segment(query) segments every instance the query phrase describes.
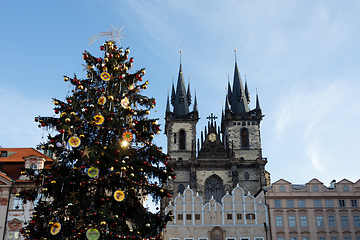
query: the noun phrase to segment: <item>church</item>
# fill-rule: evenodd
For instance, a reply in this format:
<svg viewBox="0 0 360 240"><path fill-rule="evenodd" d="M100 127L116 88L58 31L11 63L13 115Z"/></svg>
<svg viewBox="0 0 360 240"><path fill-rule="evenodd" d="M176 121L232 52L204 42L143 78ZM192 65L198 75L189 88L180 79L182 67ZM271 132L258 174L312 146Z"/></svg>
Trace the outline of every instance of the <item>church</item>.
<svg viewBox="0 0 360 240"><path fill-rule="evenodd" d="M197 140L197 123L199 119L199 112L196 95L192 106L192 99L189 83L186 89L181 62L176 87L172 86L171 95L167 100L165 116L165 133L167 137L167 149L170 156L169 164L175 169L176 179L169 183L168 188L173 197L165 203L165 212L172 212L174 221L169 223L164 232L164 240L181 240L199 239L216 240L240 239L257 240L266 239L268 226L267 207L258 196L262 189L270 184L270 174L264 169L267 161L262 155L260 132L260 124L263 117L258 95L256 95L256 109L249 109L250 95L246 81L244 87L237 64L236 59L232 86L228 82L228 90L225 99L225 108L220 119L220 123L216 122L217 117L212 113L208 113L208 123Z"/></svg>

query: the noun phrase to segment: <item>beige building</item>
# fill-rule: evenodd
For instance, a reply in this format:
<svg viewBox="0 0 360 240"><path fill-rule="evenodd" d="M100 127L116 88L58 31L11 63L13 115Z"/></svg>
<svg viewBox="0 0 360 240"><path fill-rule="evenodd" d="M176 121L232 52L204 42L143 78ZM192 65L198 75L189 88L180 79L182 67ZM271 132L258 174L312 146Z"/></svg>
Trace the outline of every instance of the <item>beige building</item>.
<svg viewBox="0 0 360 240"><path fill-rule="evenodd" d="M360 240L360 180L354 183L345 179L337 183L333 181L328 188L321 182L315 179L303 185L293 184L281 178L270 187L266 188L264 192L269 211L269 216L272 240Z"/></svg>
<svg viewBox="0 0 360 240"><path fill-rule="evenodd" d="M183 193L178 195L173 202L168 205L165 210L166 213L173 212L174 221L170 222L164 230L163 240L267 240L268 223L267 214L267 207L260 198L255 198L249 193L245 195L244 190L238 186L233 189L231 194L227 193L223 196L220 203L213 198L208 202L204 202L204 199L188 187Z"/></svg>
<svg viewBox="0 0 360 240"><path fill-rule="evenodd" d="M24 176L21 175L21 167L36 169L41 169L50 166L53 160L49 157L32 148L0 148L1 153L0 158L0 239L6 240L15 239L23 239L19 231L21 227L23 227L29 221L34 208L33 202L29 201L25 204L23 204L22 200L14 196L14 194L24 189L28 189L33 187L33 183L26 180Z"/></svg>

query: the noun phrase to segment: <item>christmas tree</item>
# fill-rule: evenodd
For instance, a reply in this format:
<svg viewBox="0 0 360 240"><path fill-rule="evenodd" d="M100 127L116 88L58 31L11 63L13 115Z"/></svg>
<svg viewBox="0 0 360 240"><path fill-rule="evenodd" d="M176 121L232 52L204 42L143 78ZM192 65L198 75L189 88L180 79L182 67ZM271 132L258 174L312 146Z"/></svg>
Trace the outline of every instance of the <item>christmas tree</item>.
<svg viewBox="0 0 360 240"><path fill-rule="evenodd" d="M152 142L154 135L159 133L160 129L157 120L149 118L150 110L155 107L155 100L141 94L147 87L149 81L143 81L145 70L132 70L134 59L129 57L130 50L117 47L115 40L105 42L100 48L103 57L96 57L85 51L82 56L86 63L87 76L81 79L75 75L71 77L65 76L63 81L71 83L71 90L65 100L54 99L55 117L35 117L40 126L52 131L47 142L39 145L42 150L49 150L55 154L54 164L50 168L41 170L25 169L22 173L27 179L35 184L34 188L21 191L15 195L25 201L35 201L35 210L29 223L20 231L26 239L159 239L167 221L171 219L170 215L163 216L161 212L153 213L144 208L144 202L149 194L159 202L162 197L171 197L164 185L170 178L174 179L173 169L167 166L167 156Z"/></svg>

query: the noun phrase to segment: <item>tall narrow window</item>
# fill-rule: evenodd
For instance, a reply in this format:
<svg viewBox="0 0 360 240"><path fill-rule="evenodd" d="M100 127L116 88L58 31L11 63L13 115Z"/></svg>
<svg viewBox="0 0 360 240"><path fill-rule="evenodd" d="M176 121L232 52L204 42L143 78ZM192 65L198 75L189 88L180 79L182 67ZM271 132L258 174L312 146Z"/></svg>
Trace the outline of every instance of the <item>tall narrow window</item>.
<svg viewBox="0 0 360 240"><path fill-rule="evenodd" d="M245 180L249 180L249 173L247 172L245 172Z"/></svg>
<svg viewBox="0 0 360 240"><path fill-rule="evenodd" d="M181 129L179 133L179 145L180 149L184 150L185 148L185 141L186 143L185 138L185 130Z"/></svg>
<svg viewBox="0 0 360 240"><path fill-rule="evenodd" d="M185 185L181 184L178 186L178 190L180 194L183 194L184 190L184 186Z"/></svg>
<svg viewBox="0 0 360 240"><path fill-rule="evenodd" d="M242 147L248 147L248 130L246 129L242 129L241 132L241 143Z"/></svg>
<svg viewBox="0 0 360 240"><path fill-rule="evenodd" d="M221 178L215 175L211 175L205 182L205 193L206 201L208 201L213 197L217 202L221 202L221 199L223 195L222 192L222 182Z"/></svg>
<svg viewBox="0 0 360 240"><path fill-rule="evenodd" d="M277 227L283 227L283 220L282 216L278 215L280 216L275 216L276 224Z"/></svg>
<svg viewBox="0 0 360 240"><path fill-rule="evenodd" d="M329 216L328 217L328 221L329 227L336 227L335 216L331 215Z"/></svg>

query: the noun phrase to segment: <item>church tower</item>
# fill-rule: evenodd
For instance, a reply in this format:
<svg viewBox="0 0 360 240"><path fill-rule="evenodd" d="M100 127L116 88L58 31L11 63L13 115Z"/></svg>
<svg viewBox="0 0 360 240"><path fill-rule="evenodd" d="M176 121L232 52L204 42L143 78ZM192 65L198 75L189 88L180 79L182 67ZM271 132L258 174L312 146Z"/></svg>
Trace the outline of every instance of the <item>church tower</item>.
<svg viewBox="0 0 360 240"><path fill-rule="evenodd" d="M182 64L180 63L179 73L177 82L176 91L175 90L174 84L172 85L171 104L173 107L173 111L170 110L169 96L168 95L165 118L166 122L165 129L165 133L167 136L167 151L171 158L176 161L182 162L182 161L186 162L195 157L196 151L196 125L199 119L198 116L198 112L196 96L193 107L193 111L190 112L189 108L191 104L190 82L188 85L187 91L186 91L182 68Z"/></svg>
<svg viewBox="0 0 360 240"><path fill-rule="evenodd" d="M256 104L255 109L249 110L250 96L245 77L245 88L244 88L236 60L235 61L235 68L232 89L228 81L228 92L225 101L225 113L222 114L221 129L223 141L229 158L232 162L231 166L231 170L233 178L233 185L239 184L243 189L249 191L254 194L261 188L267 186L270 182L270 174L264 169L268 159L262 157L262 153L260 131L260 123L263 117L260 105L258 94L256 94Z"/></svg>
<svg viewBox="0 0 360 240"><path fill-rule="evenodd" d="M170 104L169 95L167 100L165 134L167 135L168 151L170 158L169 163L175 169L176 179L171 182L168 187L174 197L182 193L188 186L206 201L214 199L219 203L225 194L232 191L237 186L242 188L245 192L254 195L269 183L269 175L265 170L266 158L262 157L260 133L260 123L263 117L258 97L256 94L256 106L254 110L249 109L250 96L246 82L244 88L236 61L232 86L228 82L228 91L226 97L225 109L222 113L220 127L216 122L217 117L212 113L207 117L208 123L196 143L196 125L199 119L198 109L195 95L193 111L188 111L191 103L190 85L186 92L181 63L176 89L172 85L171 100L173 111L170 110Z"/></svg>

